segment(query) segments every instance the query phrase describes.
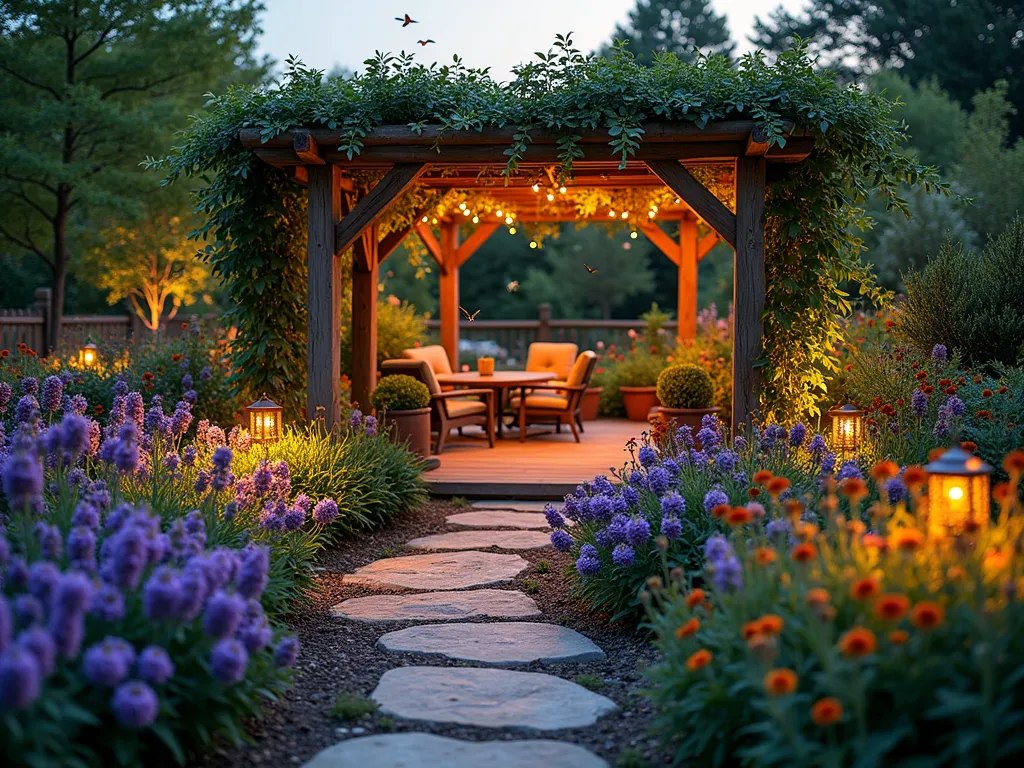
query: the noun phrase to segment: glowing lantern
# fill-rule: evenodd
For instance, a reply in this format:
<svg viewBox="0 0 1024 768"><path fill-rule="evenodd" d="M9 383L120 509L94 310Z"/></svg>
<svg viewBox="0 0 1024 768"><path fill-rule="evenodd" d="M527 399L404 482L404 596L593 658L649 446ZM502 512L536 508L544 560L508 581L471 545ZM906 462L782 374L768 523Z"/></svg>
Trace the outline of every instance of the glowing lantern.
<svg viewBox="0 0 1024 768"><path fill-rule="evenodd" d="M858 449L863 439L864 427L864 411L852 403L841 404L829 409L828 413L832 420L832 449L844 457L854 454Z"/></svg>
<svg viewBox="0 0 1024 768"><path fill-rule="evenodd" d="M249 431L253 441L257 443L269 443L277 441L282 436L283 408L268 398L264 392L260 400L253 403L245 409L249 419Z"/></svg>
<svg viewBox="0 0 1024 768"><path fill-rule="evenodd" d="M86 368L94 366L98 362L99 356L98 349L95 344L89 341L78 350L78 362L81 367Z"/></svg>
<svg viewBox="0 0 1024 768"><path fill-rule="evenodd" d="M934 535L948 535L962 532L967 522L972 521L984 527L990 518L990 476L992 468L976 456L970 454L956 446L946 451L934 461L925 466L928 475L928 497L929 531Z"/></svg>

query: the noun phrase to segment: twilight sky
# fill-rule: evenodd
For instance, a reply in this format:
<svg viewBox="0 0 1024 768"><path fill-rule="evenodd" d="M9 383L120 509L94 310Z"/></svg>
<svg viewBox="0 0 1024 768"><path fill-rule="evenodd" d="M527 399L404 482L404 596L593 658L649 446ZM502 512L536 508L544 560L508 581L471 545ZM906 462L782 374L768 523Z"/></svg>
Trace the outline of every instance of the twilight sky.
<svg viewBox="0 0 1024 768"><path fill-rule="evenodd" d="M415 51L418 62L450 62L453 55L460 55L469 67L491 67L494 79L507 80L512 66L532 57L534 51L547 51L556 34L572 31L576 47L588 53L610 38L617 22L624 22L634 0L517 0L509 2L453 0L264 0L268 9L262 20L264 32L259 49L281 62L290 54L295 54L308 66L328 71L337 64L356 70L378 50L386 52ZM803 6L803 0L716 0L715 9L726 14L732 36L741 52L751 49L746 38L752 28L754 15L764 16L780 4L794 11ZM420 22L404 28L393 18L407 13ZM416 40L433 39L437 44L421 47Z"/></svg>

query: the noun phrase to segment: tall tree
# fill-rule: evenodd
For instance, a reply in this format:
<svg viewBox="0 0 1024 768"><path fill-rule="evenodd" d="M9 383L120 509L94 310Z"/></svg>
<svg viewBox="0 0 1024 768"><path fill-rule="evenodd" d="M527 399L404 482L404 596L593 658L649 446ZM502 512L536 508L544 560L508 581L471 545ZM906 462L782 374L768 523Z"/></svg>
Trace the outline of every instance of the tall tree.
<svg viewBox="0 0 1024 768"><path fill-rule="evenodd" d="M189 113L201 107L204 93L223 86L228 79L257 79L264 68L254 57L258 13L264 8L258 0L5 0L0 5L0 244L37 257L50 270L53 302L47 345L56 346L62 318L68 265L87 247L89 232L108 222L142 212L136 204L158 180L141 172L138 164L148 155L165 151L175 130L183 126Z"/></svg>
<svg viewBox="0 0 1024 768"><path fill-rule="evenodd" d="M966 108L976 92L992 87L999 80L1008 80L1010 102L1024 105L1024 2L997 0L809 0L803 11L795 16L779 6L766 20L756 19L751 41L764 49L777 52L792 47L797 37L807 40L810 52L818 56L820 63L855 77L888 68L897 68L914 86L935 77L941 87ZM1012 128L1014 136L1024 131L1024 116L1018 114Z"/></svg>
<svg viewBox="0 0 1024 768"><path fill-rule="evenodd" d="M641 63L650 64L657 53L672 52L685 61L692 62L697 58L698 52L708 55L720 54L731 58L735 45L731 39L725 16L715 13L710 0L637 0L637 5L630 12L626 27L617 24L613 38L629 42L629 49ZM602 51L606 54L612 48L609 44Z"/></svg>

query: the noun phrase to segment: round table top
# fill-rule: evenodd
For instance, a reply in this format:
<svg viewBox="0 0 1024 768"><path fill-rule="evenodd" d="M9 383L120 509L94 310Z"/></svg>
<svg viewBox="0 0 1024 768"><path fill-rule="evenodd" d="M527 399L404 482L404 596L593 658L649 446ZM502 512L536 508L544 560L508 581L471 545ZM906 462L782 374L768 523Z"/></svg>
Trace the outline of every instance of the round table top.
<svg viewBox="0 0 1024 768"><path fill-rule="evenodd" d="M458 384L482 387L507 387L530 384L539 384L556 379L557 375L551 372L511 371L496 371L490 375L483 375L476 371L436 375L437 380L440 384L449 385Z"/></svg>

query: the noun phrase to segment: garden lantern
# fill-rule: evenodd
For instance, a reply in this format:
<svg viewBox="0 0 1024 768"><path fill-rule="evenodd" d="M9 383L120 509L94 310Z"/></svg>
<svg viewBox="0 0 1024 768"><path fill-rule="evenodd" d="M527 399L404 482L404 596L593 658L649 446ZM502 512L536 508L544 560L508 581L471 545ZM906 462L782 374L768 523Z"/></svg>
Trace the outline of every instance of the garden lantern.
<svg viewBox="0 0 1024 768"><path fill-rule="evenodd" d="M864 431L864 411L854 404L850 403L834 406L828 413L832 420L832 446L835 451L845 458L858 450L863 439Z"/></svg>
<svg viewBox="0 0 1024 768"><path fill-rule="evenodd" d="M99 356L98 349L94 343L89 341L81 347L78 352L78 362L81 367L85 368L89 368L95 365L98 361Z"/></svg>
<svg viewBox="0 0 1024 768"><path fill-rule="evenodd" d="M969 454L957 446L946 451L934 461L924 466L928 474L928 499L929 531L934 535L948 535L962 532L968 522L973 521L982 526L986 526L990 516L990 476L993 468L976 456Z"/></svg>
<svg viewBox="0 0 1024 768"><path fill-rule="evenodd" d="M260 399L248 406L245 410L249 419L249 431L253 441L257 443L269 443L277 441L282 434L283 408L268 398L265 392Z"/></svg>

